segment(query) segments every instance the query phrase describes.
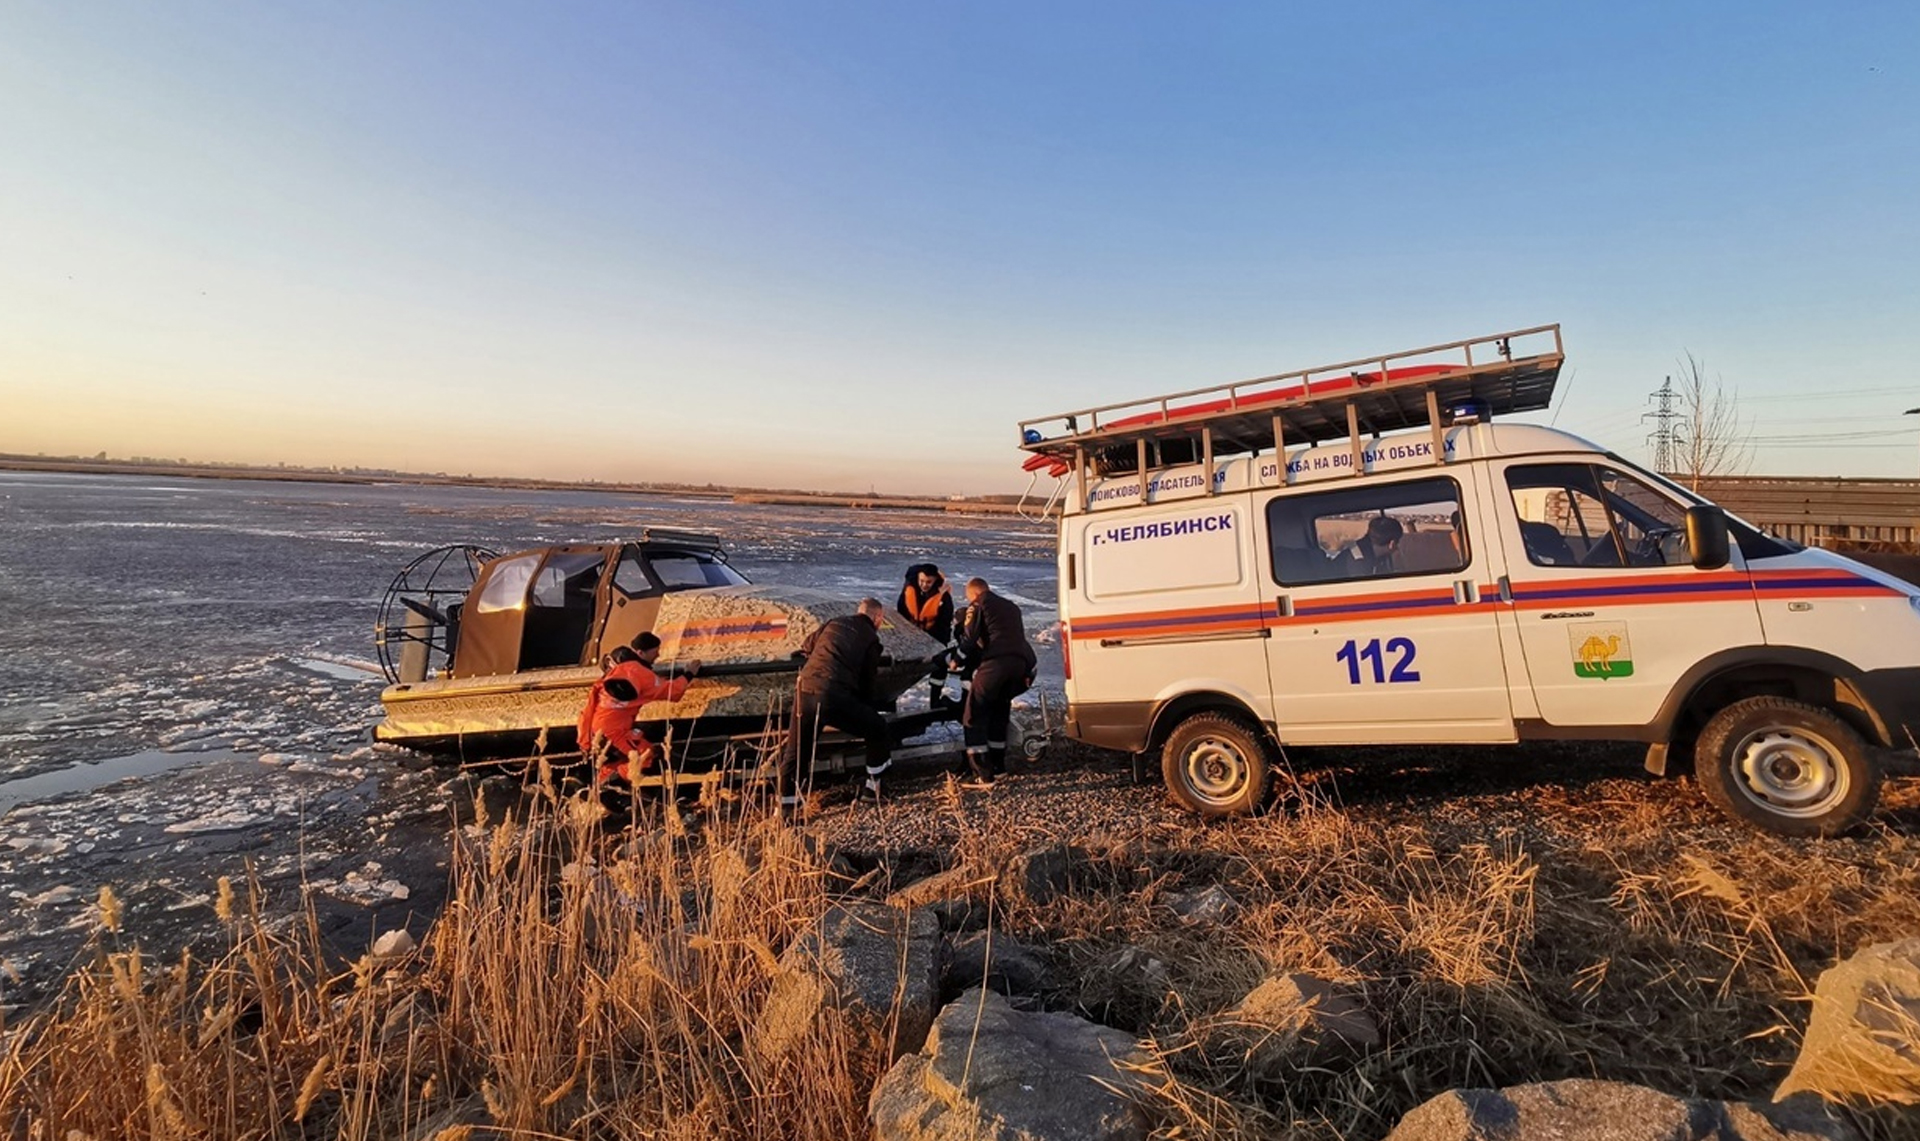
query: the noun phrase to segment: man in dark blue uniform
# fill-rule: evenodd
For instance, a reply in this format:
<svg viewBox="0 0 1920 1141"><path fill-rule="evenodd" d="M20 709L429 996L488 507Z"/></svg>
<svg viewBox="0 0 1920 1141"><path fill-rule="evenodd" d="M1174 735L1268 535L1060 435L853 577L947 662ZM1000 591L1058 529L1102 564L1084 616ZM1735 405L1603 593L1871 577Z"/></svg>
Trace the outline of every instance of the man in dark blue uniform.
<svg viewBox="0 0 1920 1141"><path fill-rule="evenodd" d="M975 577L965 585L969 604L959 637L960 657L974 669L962 719L970 778L962 783L968 789L990 789L1005 766L1011 702L1033 684L1037 657L1026 635L1021 610L1013 602L993 593L985 579Z"/></svg>

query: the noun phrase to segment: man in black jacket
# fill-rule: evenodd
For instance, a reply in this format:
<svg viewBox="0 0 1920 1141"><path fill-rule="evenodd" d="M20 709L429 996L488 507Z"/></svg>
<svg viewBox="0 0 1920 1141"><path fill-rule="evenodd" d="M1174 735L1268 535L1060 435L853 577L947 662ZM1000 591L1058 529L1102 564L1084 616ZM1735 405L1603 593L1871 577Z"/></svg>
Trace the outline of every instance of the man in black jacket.
<svg viewBox="0 0 1920 1141"><path fill-rule="evenodd" d="M880 601L870 598L861 601L856 614L829 620L806 639L799 653L806 659L797 678L789 748L784 756L778 791L782 809L798 809L803 787L810 783L815 740L821 727L835 728L864 739L866 751L866 778L860 796L878 800L881 774L891 765L888 725L875 707L876 680L882 649L877 632L886 614Z"/></svg>
<svg viewBox="0 0 1920 1141"><path fill-rule="evenodd" d="M971 776L962 786L971 789L991 789L997 775L1004 770L1011 702L1033 685L1037 656L1026 636L1021 610L1012 602L992 592L986 580L976 577L967 582L968 609L959 641L962 657L974 666L964 716L966 754Z"/></svg>

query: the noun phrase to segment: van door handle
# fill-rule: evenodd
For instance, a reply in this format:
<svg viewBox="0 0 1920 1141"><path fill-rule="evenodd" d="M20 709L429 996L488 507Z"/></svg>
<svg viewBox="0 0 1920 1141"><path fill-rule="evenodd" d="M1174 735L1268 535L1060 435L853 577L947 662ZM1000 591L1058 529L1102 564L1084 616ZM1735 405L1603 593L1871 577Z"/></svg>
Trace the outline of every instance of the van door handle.
<svg viewBox="0 0 1920 1141"><path fill-rule="evenodd" d="M1290 597L1284 594L1277 596L1276 607L1278 616L1282 618L1291 618L1294 614L1294 608Z"/></svg>
<svg viewBox="0 0 1920 1141"><path fill-rule="evenodd" d="M1512 585L1509 576L1501 575L1497 580L1501 602L1511 603L1513 599Z"/></svg>
<svg viewBox="0 0 1920 1141"><path fill-rule="evenodd" d="M1466 605L1477 601L1477 589L1472 579L1463 579L1453 582L1454 601L1456 605Z"/></svg>

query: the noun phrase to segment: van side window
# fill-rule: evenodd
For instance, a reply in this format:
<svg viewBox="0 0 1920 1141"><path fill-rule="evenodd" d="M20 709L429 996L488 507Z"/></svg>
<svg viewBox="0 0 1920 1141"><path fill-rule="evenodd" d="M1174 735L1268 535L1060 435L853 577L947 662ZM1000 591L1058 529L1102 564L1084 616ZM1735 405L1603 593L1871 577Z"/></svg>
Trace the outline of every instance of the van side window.
<svg viewBox="0 0 1920 1141"><path fill-rule="evenodd" d="M1642 481L1613 469L1601 468L1600 482L1630 566L1662 566L1691 565L1691 558L1686 544L1684 508Z"/></svg>
<svg viewBox="0 0 1920 1141"><path fill-rule="evenodd" d="M1277 583L1290 586L1460 571L1471 562L1457 483L1446 477L1275 497L1266 505L1273 577Z"/></svg>
<svg viewBox="0 0 1920 1141"><path fill-rule="evenodd" d="M1507 470L1507 480L1519 520L1522 542L1530 562L1536 565L1599 568L1681 565L1687 563L1683 509L1641 481L1613 469L1567 463L1516 466Z"/></svg>

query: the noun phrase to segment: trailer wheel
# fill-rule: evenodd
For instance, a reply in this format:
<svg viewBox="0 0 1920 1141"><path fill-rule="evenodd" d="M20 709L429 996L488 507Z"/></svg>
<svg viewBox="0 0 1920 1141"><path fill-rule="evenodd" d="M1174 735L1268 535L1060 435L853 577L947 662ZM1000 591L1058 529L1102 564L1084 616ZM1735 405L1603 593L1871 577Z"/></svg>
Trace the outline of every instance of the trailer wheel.
<svg viewBox="0 0 1920 1141"><path fill-rule="evenodd" d="M1708 798L1730 815L1770 832L1791 837L1827 837L1839 835L1867 818L1878 801L1882 774L1866 742L1855 729L1826 709L1789 698L1762 695L1735 702L1716 712L1701 730L1695 750L1695 776Z"/></svg>
<svg viewBox="0 0 1920 1141"><path fill-rule="evenodd" d="M1240 719L1217 713L1202 713L1188 717L1177 726L1162 747L1162 770L1168 788L1175 801L1203 816L1211 818L1253 814L1266 802L1271 769L1269 747L1262 732Z"/></svg>

